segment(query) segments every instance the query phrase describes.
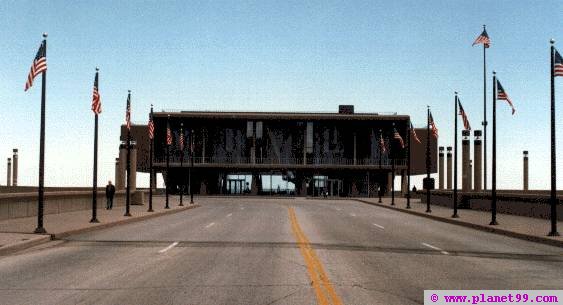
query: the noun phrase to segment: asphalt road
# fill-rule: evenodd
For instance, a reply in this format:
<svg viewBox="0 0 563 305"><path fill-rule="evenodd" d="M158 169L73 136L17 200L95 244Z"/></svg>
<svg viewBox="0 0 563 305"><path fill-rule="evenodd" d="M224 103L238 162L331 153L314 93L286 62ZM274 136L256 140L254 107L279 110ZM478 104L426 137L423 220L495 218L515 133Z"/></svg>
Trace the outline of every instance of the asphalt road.
<svg viewBox="0 0 563 305"><path fill-rule="evenodd" d="M0 257L0 305L18 304L198 304L259 305L276 304L386 304L423 304L424 289L563 289L563 249L478 231L352 201L288 199L246 199L216 198L200 200L203 207L145 221L80 235L10 256Z"/></svg>

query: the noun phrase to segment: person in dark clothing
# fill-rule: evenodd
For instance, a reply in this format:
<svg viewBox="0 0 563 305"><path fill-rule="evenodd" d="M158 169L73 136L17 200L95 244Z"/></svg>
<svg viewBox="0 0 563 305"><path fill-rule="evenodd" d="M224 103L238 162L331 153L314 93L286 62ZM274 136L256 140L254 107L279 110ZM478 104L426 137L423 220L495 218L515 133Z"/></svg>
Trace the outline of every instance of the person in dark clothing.
<svg viewBox="0 0 563 305"><path fill-rule="evenodd" d="M106 208L107 210L111 210L113 206L113 200L115 192L115 186L111 184L113 183L110 181L108 181L108 185L106 187L106 195L107 201Z"/></svg>

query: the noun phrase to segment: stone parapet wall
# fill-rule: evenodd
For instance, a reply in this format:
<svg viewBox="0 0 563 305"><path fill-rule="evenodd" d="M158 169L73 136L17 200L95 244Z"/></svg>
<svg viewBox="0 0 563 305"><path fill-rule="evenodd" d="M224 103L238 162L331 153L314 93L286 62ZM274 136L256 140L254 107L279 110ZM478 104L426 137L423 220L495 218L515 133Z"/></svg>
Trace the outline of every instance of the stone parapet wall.
<svg viewBox="0 0 563 305"><path fill-rule="evenodd" d="M62 191L60 192L46 192L44 199L44 214L55 214L83 210L87 210L92 208L92 191ZM16 193L0 194L0 220L24 217L37 216L37 193L33 192L28 193ZM137 204L141 205L144 203L145 191L138 191L131 194L131 204ZM115 194L113 206L125 206L125 191L119 191ZM97 195L97 206L99 210L105 208L106 202L105 191L99 191Z"/></svg>

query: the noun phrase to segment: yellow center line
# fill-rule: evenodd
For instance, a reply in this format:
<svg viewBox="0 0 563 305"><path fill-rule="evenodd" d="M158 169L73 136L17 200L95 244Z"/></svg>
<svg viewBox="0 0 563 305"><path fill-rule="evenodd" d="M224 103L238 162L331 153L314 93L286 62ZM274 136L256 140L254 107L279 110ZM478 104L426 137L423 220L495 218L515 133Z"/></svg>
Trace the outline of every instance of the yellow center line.
<svg viewBox="0 0 563 305"><path fill-rule="evenodd" d="M336 292L324 270L322 264L301 228L299 225L294 209L292 207L288 207L291 224L293 233L299 245L301 253L306 263L308 272L314 288L319 305L327 305L329 304L327 300L330 300L330 304L335 305L341 305L343 304Z"/></svg>

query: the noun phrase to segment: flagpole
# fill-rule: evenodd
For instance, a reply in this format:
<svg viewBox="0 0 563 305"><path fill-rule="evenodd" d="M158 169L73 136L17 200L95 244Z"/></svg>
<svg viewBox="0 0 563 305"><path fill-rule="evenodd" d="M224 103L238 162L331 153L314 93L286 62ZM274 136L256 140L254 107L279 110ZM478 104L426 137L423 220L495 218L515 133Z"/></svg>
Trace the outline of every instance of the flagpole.
<svg viewBox="0 0 563 305"><path fill-rule="evenodd" d="M407 204L406 208L409 209L411 208L410 201L410 195L411 197L410 190L410 185L411 165L411 141L412 131L413 127L409 117L408 126L408 131L407 142L408 147L407 174Z"/></svg>
<svg viewBox="0 0 563 305"><path fill-rule="evenodd" d="M497 86L496 73L497 72L493 71L493 131L492 164L492 187L491 216L491 220L490 225L498 225L498 222L496 220L496 205L497 201L496 186L496 112L497 90Z"/></svg>
<svg viewBox="0 0 563 305"><path fill-rule="evenodd" d="M150 179L149 186L149 207L148 212L153 212L153 186L154 182L153 171L153 151L154 141L153 137L150 138L149 149L149 160L150 168L149 172L150 174L149 181ZM153 117L153 106L151 103L150 121L154 124Z"/></svg>
<svg viewBox="0 0 563 305"><path fill-rule="evenodd" d="M194 148L193 150L194 142L194 131L195 130L191 129L190 138L190 161L189 180L190 203L190 204L194 204L193 198L193 194L191 176L192 170L194 166Z"/></svg>
<svg viewBox="0 0 563 305"><path fill-rule="evenodd" d="M127 146L126 167L126 172L127 172L126 176L127 180L126 191L126 210L124 216L128 216L126 217L132 216L130 213L130 190L131 168L130 159L131 149L131 135L130 128L127 128L127 141L126 148ZM131 110L130 100L131 90L128 90L128 107L127 111L129 112L129 118L127 124L130 124L131 118L131 113L130 108Z"/></svg>
<svg viewBox="0 0 563 305"><path fill-rule="evenodd" d="M379 155L379 168L381 172L382 166L382 149L381 140L383 139L382 136L382 131L383 130L379 129L380 136ZM382 193L382 186L380 181L378 184L378 194L379 200L378 198L378 203L382 203L382 197L381 199Z"/></svg>
<svg viewBox="0 0 563 305"><path fill-rule="evenodd" d="M454 104L455 102L454 121L454 149L454 177L453 200L453 209L454 209L453 213L452 218L458 218L459 216L457 212L458 207L457 202L458 204L458 191L457 187L458 183L457 184L458 172L458 158L457 160L458 154L458 118L457 120L458 112L458 92L455 92L455 97Z"/></svg>
<svg viewBox="0 0 563 305"><path fill-rule="evenodd" d="M184 138L183 129L183 123L181 123L180 136L181 137L180 142L182 144L180 148L181 149L180 154L181 158L180 159L180 167L181 171L183 171L183 167L184 151L184 141L183 136ZM181 179L180 196L180 201L179 206L184 206L183 201L183 196L184 188L183 179Z"/></svg>
<svg viewBox="0 0 563 305"><path fill-rule="evenodd" d="M483 122L484 136L484 175L484 185L483 189L486 190L487 188L487 129L488 121L487 123L486 100L486 46L484 42L483 47L483 84L484 88L483 95L483 102L484 118ZM485 30L486 25L483 25L483 30Z"/></svg>
<svg viewBox="0 0 563 305"><path fill-rule="evenodd" d="M43 223L44 205L44 175L45 141L45 125L46 91L46 69L42 73L42 85L41 108L40 138L39 166L38 196L37 227L34 232L37 233L46 233ZM45 50L45 60L46 58L47 48L47 44L46 40L47 36L47 33L43 33L43 42Z"/></svg>
<svg viewBox="0 0 563 305"><path fill-rule="evenodd" d="M99 223L99 220L97 218L97 172L98 164L97 166L98 160L98 113L96 109L94 109L95 115L95 120L94 143L94 149L93 172L93 177L92 200L92 217L90 221L92 223ZM96 66L96 81L98 78L98 73L99 69Z"/></svg>
<svg viewBox="0 0 563 305"><path fill-rule="evenodd" d="M391 201L391 205L393 206L395 205L394 201L395 185L395 156L391 154L389 155L393 158L391 158L392 178L392 184ZM392 125L394 130L393 131L394 133L395 129L395 124L393 123ZM391 149L391 145L389 145L390 150Z"/></svg>
<svg viewBox="0 0 563 305"><path fill-rule="evenodd" d="M551 211L550 215L551 221L551 230L548 235L551 236L559 236L557 229L557 207L556 186L556 143L555 104L555 99L554 80L555 76L554 71L554 53L555 51L554 46L555 40L551 38L550 42L551 46L550 50L551 50L551 92L551 188L550 201Z"/></svg>
<svg viewBox="0 0 563 305"><path fill-rule="evenodd" d="M167 146L166 153L166 179L165 184L166 182L165 193L165 209L170 209L169 204L169 192L170 172L169 162L170 160L170 144L168 144L168 132L170 129L170 115L168 115L167 120L167 133L166 138L167 136L166 143L166 148Z"/></svg>
<svg viewBox="0 0 563 305"><path fill-rule="evenodd" d="M426 154L426 159L427 185L426 190L427 188L426 200L427 198L427 208L426 213L431 213L430 202L431 195L430 192L430 139L430 106L427 106L427 133Z"/></svg>

